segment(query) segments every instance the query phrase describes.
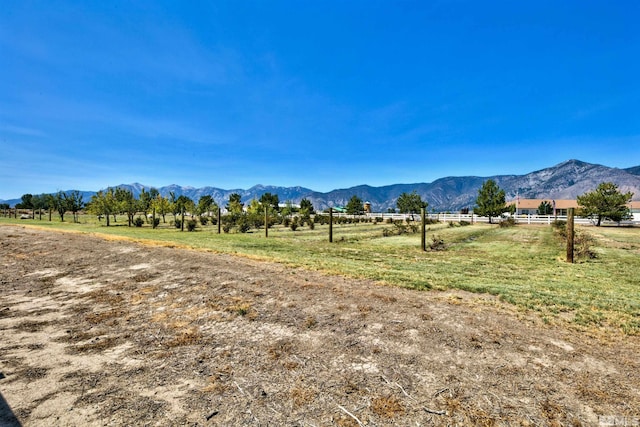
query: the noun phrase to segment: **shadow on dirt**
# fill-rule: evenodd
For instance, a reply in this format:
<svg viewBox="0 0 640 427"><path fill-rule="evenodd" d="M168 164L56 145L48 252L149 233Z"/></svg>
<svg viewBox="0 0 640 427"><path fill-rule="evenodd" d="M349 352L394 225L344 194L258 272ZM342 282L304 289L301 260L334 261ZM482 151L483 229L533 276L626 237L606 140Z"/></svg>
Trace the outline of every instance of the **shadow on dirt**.
<svg viewBox="0 0 640 427"><path fill-rule="evenodd" d="M22 427L22 425L13 412L11 408L4 398L1 392L0 395L0 425L8 427ZM4 378L4 374L0 371L0 379Z"/></svg>

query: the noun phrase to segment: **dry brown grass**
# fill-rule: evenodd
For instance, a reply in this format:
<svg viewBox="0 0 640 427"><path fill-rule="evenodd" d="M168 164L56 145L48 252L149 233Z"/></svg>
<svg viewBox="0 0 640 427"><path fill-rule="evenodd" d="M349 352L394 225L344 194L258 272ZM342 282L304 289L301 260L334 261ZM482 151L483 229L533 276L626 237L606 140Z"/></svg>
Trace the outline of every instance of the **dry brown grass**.
<svg viewBox="0 0 640 427"><path fill-rule="evenodd" d="M128 313L121 309L114 309L110 310L96 313L90 313L85 316L85 320L90 324L96 325L97 324L106 323L110 320L115 320L124 318Z"/></svg>
<svg viewBox="0 0 640 427"><path fill-rule="evenodd" d="M309 403L313 401L316 396L316 392L312 390L307 387L294 387L290 392L290 396L293 402L294 406L299 407Z"/></svg>
<svg viewBox="0 0 640 427"><path fill-rule="evenodd" d="M286 339L282 339L277 341L270 346L267 351L269 355L272 359L277 360L282 358L290 354L294 347L293 343Z"/></svg>
<svg viewBox="0 0 640 427"><path fill-rule="evenodd" d="M71 348L77 352L100 352L112 347L116 346L117 342L117 337L105 337L103 338L97 337L91 342L76 346Z"/></svg>
<svg viewBox="0 0 640 427"><path fill-rule="evenodd" d="M311 316L308 316L305 321L304 325L306 329L310 329L314 328L317 324L318 323L315 317Z"/></svg>
<svg viewBox="0 0 640 427"><path fill-rule="evenodd" d="M197 344L201 341L203 337L199 329L195 327L191 327L178 333L174 338L164 344L169 348L192 345Z"/></svg>
<svg viewBox="0 0 640 427"><path fill-rule="evenodd" d="M405 409L401 402L394 396L385 396L381 397L373 398L371 407L372 411L378 415L387 418L392 418L405 412Z"/></svg>

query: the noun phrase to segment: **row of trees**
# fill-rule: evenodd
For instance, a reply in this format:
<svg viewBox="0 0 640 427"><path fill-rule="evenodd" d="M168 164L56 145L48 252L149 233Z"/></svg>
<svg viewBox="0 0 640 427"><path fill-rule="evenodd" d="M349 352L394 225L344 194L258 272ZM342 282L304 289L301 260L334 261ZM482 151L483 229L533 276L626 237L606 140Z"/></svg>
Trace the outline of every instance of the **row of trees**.
<svg viewBox="0 0 640 427"><path fill-rule="evenodd" d="M142 190L138 199L130 190L119 188L110 188L97 192L85 206L82 194L78 191L36 195L24 194L15 208L37 211L42 215L43 210L48 211L50 220L52 211L57 211L62 221L66 212L72 212L75 222L79 211L86 207L88 212L105 218L108 227L112 216L115 223L118 214L126 214L130 227L136 214L142 213L148 222L148 212L153 211L166 223L166 215L171 213L176 217L181 213L187 212L194 216L210 215L218 210L218 206L210 194L200 198L197 203L183 195L177 197L172 191L167 197L160 195L157 189ZM309 218L315 211L311 201L303 198L298 208L289 201L281 208L278 195L266 192L258 199L251 200L245 209L240 194L234 193L230 195L226 208L228 212L227 222L235 225L239 221L257 225L264 221L265 210L269 218L285 217L296 214L302 218ZM609 182L600 184L594 191L578 196L577 202L580 207L578 215L595 219L599 227L603 218L618 222L631 218L631 213L628 204L632 200L633 192L621 193L616 185ZM488 179L479 190L474 211L476 215L489 217L489 221L513 210L514 206L506 206L505 193L494 180ZM402 193L397 200L397 209L400 213L417 214L429 205L414 191L410 193ZM354 194L346 205L346 214L357 215L364 213L363 200ZM554 211L550 202L542 201L537 212L542 215L549 215Z"/></svg>
<svg viewBox="0 0 640 427"><path fill-rule="evenodd" d="M85 207L82 194L78 191L72 191L70 192L59 192L55 194L39 194L41 195L24 194L21 198L21 202L15 205L16 209L28 209L33 211L34 217L37 210L41 218L42 210L48 211L50 220L52 211L57 211L62 221L64 221L64 215L68 212L72 212L74 221L77 221L78 213Z"/></svg>
<svg viewBox="0 0 640 427"><path fill-rule="evenodd" d="M212 197L208 195L201 197L197 204L189 198L183 195L177 197L173 191L167 197L160 195L157 189L152 188L148 191L142 190L138 199L135 197L132 191L121 188L111 188L100 191L93 196L87 206L87 212L106 219L106 225L110 226L110 217L115 222L118 215L126 214L129 227L134 221L134 215L143 214L146 222L150 211L162 218L163 222L166 223L166 215L170 213L176 218L180 213L188 212L192 215L200 215L209 214L218 208ZM153 223L154 227L158 224Z"/></svg>

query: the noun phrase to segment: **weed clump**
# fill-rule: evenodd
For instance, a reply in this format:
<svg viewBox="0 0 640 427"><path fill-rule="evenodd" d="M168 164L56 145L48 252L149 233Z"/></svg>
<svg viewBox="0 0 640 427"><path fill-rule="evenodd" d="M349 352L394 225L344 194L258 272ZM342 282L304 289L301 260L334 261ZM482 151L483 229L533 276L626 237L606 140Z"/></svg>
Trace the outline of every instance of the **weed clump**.
<svg viewBox="0 0 640 427"><path fill-rule="evenodd" d="M432 251L442 251L446 250L446 245L443 239L436 235L432 235L431 240L429 246Z"/></svg>
<svg viewBox="0 0 640 427"><path fill-rule="evenodd" d="M499 224L500 228L507 228L512 227L516 225L515 219L511 217L509 217L507 218L502 220Z"/></svg>
<svg viewBox="0 0 640 427"><path fill-rule="evenodd" d="M401 403L396 397L392 396L388 396L384 397L380 397L373 399L372 404L372 411L378 415L384 417L388 418L392 418L405 412L405 410Z"/></svg>

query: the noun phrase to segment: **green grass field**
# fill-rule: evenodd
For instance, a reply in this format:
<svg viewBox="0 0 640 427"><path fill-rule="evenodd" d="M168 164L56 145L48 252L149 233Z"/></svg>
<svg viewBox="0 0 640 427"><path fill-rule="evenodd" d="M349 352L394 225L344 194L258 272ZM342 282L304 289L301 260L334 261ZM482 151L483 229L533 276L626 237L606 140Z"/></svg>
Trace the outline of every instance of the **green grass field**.
<svg viewBox="0 0 640 427"><path fill-rule="evenodd" d="M170 245L183 246L280 262L288 265L374 280L393 285L425 290L457 289L493 294L523 310L537 312L546 322L569 322L577 326L614 328L631 335L640 335L640 228L588 227L579 229L593 238L593 248L597 258L579 260L572 265L565 262L565 248L550 226L520 226L507 228L483 224L451 227L447 224L430 224L427 235L428 242L436 235L445 242L446 250L421 252L419 234L383 237L383 229L393 227L387 224L356 224L334 225L334 243L328 243L328 225L316 225L314 230L303 227L294 232L287 228L275 227L269 230L269 237L265 238L263 229L243 234L217 234L217 226L199 226L196 232L182 232L163 223L159 229L127 227L124 216L109 228L99 223L93 217L81 216L79 224L74 224L70 214L62 224L56 216L51 223L44 216L42 221L0 218L0 224L33 225L89 233L99 233L141 240L154 240Z"/></svg>

